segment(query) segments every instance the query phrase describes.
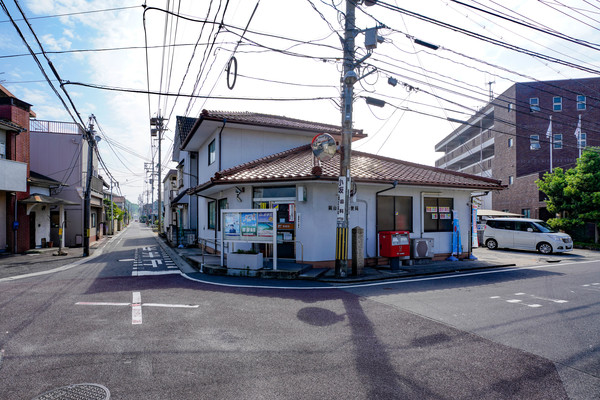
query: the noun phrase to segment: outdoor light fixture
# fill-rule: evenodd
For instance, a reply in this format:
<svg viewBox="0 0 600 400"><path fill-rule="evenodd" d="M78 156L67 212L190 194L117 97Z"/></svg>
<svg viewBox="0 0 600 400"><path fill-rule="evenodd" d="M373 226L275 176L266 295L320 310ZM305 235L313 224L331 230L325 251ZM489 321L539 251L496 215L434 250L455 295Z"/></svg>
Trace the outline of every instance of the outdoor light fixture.
<svg viewBox="0 0 600 400"><path fill-rule="evenodd" d="M421 40L416 38L414 38L414 43L415 43L433 50L435 50L439 49L439 46Z"/></svg>
<svg viewBox="0 0 600 400"><path fill-rule="evenodd" d="M389 77L388 80L388 84L394 87L397 85L398 81L398 80L392 77Z"/></svg>

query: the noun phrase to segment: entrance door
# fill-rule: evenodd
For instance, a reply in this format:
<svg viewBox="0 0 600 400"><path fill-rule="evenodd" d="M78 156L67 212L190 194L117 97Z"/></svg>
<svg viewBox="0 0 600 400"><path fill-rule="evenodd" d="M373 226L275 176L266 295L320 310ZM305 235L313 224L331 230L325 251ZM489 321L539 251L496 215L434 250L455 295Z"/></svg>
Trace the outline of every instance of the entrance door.
<svg viewBox="0 0 600 400"><path fill-rule="evenodd" d="M277 224L277 257L287 259L296 259L295 250L296 246L295 239L295 202L267 201L254 203L254 208L270 209L277 208L276 219L275 223ZM260 248L267 258L273 256L271 247L260 243Z"/></svg>
<svg viewBox="0 0 600 400"><path fill-rule="evenodd" d="M29 248L32 249L36 248L36 213L34 212L30 212L29 217Z"/></svg>

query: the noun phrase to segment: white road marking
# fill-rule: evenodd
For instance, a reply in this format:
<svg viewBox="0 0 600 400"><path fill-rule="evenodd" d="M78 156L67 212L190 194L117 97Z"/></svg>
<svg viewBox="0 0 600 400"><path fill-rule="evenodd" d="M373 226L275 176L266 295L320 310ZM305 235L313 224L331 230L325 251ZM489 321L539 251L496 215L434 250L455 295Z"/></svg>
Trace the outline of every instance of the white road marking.
<svg viewBox="0 0 600 400"><path fill-rule="evenodd" d="M143 303L142 306L147 307L154 307L173 308L197 308L200 306L198 305L186 305L170 304L150 303Z"/></svg>
<svg viewBox="0 0 600 400"><path fill-rule="evenodd" d="M175 270L155 271L143 271L135 270L132 272L132 276L144 276L165 275L169 275L180 274L180 270Z"/></svg>
<svg viewBox="0 0 600 400"><path fill-rule="evenodd" d="M132 324L134 325L138 324L142 324L142 313L141 300L141 296L140 292L133 292L132 309Z"/></svg>
<svg viewBox="0 0 600 400"><path fill-rule="evenodd" d="M141 292L132 292L132 303L106 302L77 302L74 304L79 305L122 306L131 306L132 310L132 325L142 324L142 307L174 308L193 309L199 308L199 305L187 304L177 304L155 303L141 303Z"/></svg>
<svg viewBox="0 0 600 400"><path fill-rule="evenodd" d="M162 260L156 259L152 259L150 264L146 263L145 263L142 265L149 266L151 265L153 268L157 268L159 266L157 265L162 265Z"/></svg>
<svg viewBox="0 0 600 400"><path fill-rule="evenodd" d="M535 299L547 301L556 303L561 304L569 302L567 300L553 299L541 297L533 295L528 295L530 297ZM515 293L515 295L527 295L526 293Z"/></svg>

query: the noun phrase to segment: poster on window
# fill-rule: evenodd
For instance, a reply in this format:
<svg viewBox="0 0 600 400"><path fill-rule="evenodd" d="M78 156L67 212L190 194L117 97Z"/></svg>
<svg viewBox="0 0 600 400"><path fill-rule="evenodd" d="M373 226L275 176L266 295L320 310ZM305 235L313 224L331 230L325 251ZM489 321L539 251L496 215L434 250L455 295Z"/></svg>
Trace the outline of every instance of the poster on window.
<svg viewBox="0 0 600 400"><path fill-rule="evenodd" d="M427 208L426 206L426 212L429 213L437 213L437 207L428 206Z"/></svg>
<svg viewBox="0 0 600 400"><path fill-rule="evenodd" d="M230 239L238 239L240 236L240 219L239 221L240 214L236 213L224 213L225 238Z"/></svg>
<svg viewBox="0 0 600 400"><path fill-rule="evenodd" d="M448 220L451 219L451 214L449 213L441 213L440 215L440 219L444 220Z"/></svg>
<svg viewBox="0 0 600 400"><path fill-rule="evenodd" d="M450 207L439 207L439 212L442 213L450 213Z"/></svg>
<svg viewBox="0 0 600 400"><path fill-rule="evenodd" d="M242 236L257 236L257 213L251 212L242 212L241 215L241 230Z"/></svg>
<svg viewBox="0 0 600 400"><path fill-rule="evenodd" d="M432 214L432 219L435 220L439 219L438 218L438 214L436 213L432 213L431 216Z"/></svg>
<svg viewBox="0 0 600 400"><path fill-rule="evenodd" d="M258 237L266 237L271 238L273 235L273 213L269 212L258 212Z"/></svg>

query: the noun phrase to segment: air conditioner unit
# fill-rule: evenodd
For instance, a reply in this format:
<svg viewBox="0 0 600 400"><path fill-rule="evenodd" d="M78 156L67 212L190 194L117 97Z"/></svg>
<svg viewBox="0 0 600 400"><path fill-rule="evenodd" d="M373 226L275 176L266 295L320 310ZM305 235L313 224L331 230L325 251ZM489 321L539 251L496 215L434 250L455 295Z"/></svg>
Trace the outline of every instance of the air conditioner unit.
<svg viewBox="0 0 600 400"><path fill-rule="evenodd" d="M434 238L411 238L411 258L416 259L433 258L434 254Z"/></svg>

